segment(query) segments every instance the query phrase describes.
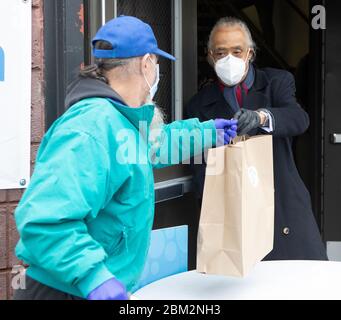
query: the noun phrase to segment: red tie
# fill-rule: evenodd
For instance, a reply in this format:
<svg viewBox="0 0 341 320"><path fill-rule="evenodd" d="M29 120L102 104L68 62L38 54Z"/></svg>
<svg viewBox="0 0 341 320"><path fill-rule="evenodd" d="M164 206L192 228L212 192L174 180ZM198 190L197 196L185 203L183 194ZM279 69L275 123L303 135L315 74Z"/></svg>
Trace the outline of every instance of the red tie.
<svg viewBox="0 0 341 320"><path fill-rule="evenodd" d="M248 93L248 89L246 85L245 84L244 82L241 86L240 84L236 89L236 95L238 103L240 108L242 108L243 104L243 97L242 86L243 88L243 89L246 95Z"/></svg>

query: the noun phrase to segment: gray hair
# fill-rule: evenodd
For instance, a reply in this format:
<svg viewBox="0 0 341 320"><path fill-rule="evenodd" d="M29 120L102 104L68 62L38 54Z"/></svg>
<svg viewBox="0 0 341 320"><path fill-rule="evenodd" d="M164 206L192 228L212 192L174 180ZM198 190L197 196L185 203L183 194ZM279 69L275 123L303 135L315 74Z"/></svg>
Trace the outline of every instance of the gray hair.
<svg viewBox="0 0 341 320"><path fill-rule="evenodd" d="M248 41L248 46L252 49L253 49L255 55L256 49L257 49L256 44L253 40L250 30L245 22L235 17L225 17L218 20L218 21L213 28L210 34L208 44L208 49L211 50L213 46L213 37L218 28L225 27L239 27L242 29L246 36Z"/></svg>
<svg viewBox="0 0 341 320"><path fill-rule="evenodd" d="M108 84L109 82L107 75L108 72L115 69L119 69L120 72L118 74L122 75L133 74L137 73L137 69L138 63L142 57L134 57L132 58L119 59L97 58L94 59L94 64L87 66L80 71L80 76L86 78L91 78L95 79L100 80ZM112 45L105 41L97 41L95 45L96 49L107 50L112 50Z"/></svg>

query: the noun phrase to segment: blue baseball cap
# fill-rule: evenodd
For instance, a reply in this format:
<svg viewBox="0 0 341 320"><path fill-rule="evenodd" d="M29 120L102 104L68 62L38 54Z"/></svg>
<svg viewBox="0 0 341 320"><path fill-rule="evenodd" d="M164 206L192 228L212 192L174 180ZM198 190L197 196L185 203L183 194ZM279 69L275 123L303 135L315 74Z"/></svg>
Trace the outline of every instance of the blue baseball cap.
<svg viewBox="0 0 341 320"><path fill-rule="evenodd" d="M154 54L175 61L175 57L159 49L153 30L149 25L134 17L128 16L121 16L111 20L101 27L92 41L93 47L93 56L97 58L109 59L122 58L129 58L143 56L146 54ZM97 41L106 41L110 43L113 49L111 50L96 49L95 45Z"/></svg>

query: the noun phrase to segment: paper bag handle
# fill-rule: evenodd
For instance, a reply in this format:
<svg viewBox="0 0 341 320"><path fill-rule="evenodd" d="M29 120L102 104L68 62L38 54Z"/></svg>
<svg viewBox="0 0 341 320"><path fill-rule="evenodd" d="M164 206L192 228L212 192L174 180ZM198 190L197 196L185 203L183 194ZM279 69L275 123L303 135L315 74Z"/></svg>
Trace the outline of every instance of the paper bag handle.
<svg viewBox="0 0 341 320"><path fill-rule="evenodd" d="M245 142L249 137L248 135L244 135L242 136L237 136L236 138L232 139L231 138L231 143L229 144L234 145L235 145L240 142L243 141L241 142Z"/></svg>

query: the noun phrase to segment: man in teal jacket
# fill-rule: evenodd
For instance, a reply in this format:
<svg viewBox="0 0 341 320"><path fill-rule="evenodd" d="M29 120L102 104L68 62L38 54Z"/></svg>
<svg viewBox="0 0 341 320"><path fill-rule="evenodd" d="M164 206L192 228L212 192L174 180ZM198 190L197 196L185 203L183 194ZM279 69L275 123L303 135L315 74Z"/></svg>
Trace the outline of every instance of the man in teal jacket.
<svg viewBox="0 0 341 320"><path fill-rule="evenodd" d="M153 168L159 168L184 161L215 145L219 138L223 139L225 144L236 135L236 121L218 119L202 123L195 119L175 122L169 125L162 124L160 114L152 102L157 87L159 71L157 63L158 56L174 60L172 56L160 50L150 26L133 17L120 17L109 22L101 28L93 41L95 65L86 68L78 79L69 87L66 102L67 112L55 122L45 136L40 147L32 180L15 213L15 217L20 236L16 249L16 255L30 266L27 270L26 290L16 290L15 299L76 299L103 300L128 299L128 293L135 286L143 269L148 249L154 214L154 189ZM172 132L187 131L193 139L176 140L172 139ZM150 128L157 128L159 133L153 135Z"/></svg>

